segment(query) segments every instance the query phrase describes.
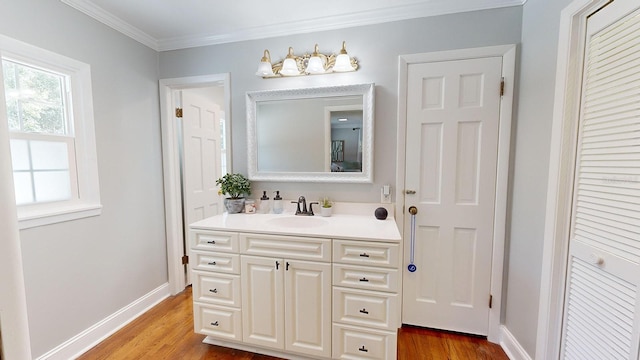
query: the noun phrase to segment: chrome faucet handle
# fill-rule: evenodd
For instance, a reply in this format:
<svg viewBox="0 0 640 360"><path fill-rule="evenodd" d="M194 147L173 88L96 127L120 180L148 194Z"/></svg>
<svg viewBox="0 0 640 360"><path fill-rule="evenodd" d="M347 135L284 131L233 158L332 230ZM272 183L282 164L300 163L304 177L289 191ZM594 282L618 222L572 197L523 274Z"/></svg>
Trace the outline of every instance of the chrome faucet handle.
<svg viewBox="0 0 640 360"><path fill-rule="evenodd" d="M314 216L313 207L314 204L318 205L320 203L316 202L311 202L309 205L309 213L308 211L309 216Z"/></svg>

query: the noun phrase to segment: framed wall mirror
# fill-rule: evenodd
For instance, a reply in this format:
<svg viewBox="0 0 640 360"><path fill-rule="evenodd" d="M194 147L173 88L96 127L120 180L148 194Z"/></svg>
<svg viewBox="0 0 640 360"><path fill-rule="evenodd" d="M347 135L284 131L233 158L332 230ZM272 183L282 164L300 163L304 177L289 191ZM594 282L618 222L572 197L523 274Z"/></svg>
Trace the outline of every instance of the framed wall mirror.
<svg viewBox="0 0 640 360"><path fill-rule="evenodd" d="M372 183L373 176L374 83L326 87L248 92L246 96L248 148L248 176L250 180L266 181Z"/></svg>

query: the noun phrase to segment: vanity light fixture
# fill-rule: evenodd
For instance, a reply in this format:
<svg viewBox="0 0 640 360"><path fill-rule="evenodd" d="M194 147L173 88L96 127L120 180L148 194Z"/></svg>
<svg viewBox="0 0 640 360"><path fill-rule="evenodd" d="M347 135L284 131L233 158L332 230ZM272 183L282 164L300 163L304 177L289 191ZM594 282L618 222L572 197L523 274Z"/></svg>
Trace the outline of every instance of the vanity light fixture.
<svg viewBox="0 0 640 360"><path fill-rule="evenodd" d="M270 58L270 54L268 50L265 50L257 71L255 75L262 76L274 76L273 68L272 67Z"/></svg>
<svg viewBox="0 0 640 360"><path fill-rule="evenodd" d="M289 47L288 54L284 60L274 64L271 63L269 51L265 50L257 71L256 75L265 78L324 74L336 72L345 72L356 71L359 67L356 59L349 56L346 50L346 42L343 41L342 48L337 56L336 54L327 55L320 53L318 44L315 45L313 53L311 54L306 53L300 56L294 54L292 47Z"/></svg>

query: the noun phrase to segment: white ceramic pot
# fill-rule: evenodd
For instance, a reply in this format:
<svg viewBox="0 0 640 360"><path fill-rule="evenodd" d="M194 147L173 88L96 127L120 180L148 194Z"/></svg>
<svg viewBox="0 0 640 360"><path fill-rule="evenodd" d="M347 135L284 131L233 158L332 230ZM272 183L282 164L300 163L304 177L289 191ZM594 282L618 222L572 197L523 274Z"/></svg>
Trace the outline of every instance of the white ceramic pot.
<svg viewBox="0 0 640 360"><path fill-rule="evenodd" d="M332 215L332 207L320 207L320 215L324 217L328 217Z"/></svg>

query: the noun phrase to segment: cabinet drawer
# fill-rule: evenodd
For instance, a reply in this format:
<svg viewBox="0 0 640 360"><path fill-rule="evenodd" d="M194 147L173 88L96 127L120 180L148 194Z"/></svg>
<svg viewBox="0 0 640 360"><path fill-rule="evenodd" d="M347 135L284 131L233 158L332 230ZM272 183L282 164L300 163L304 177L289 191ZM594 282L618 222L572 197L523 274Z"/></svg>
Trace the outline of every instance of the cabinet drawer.
<svg viewBox="0 0 640 360"><path fill-rule="evenodd" d="M333 324L333 359L369 359L392 360L396 359L397 349L397 332L380 331L353 327L337 324Z"/></svg>
<svg viewBox="0 0 640 360"><path fill-rule="evenodd" d="M220 232L201 230L191 230L190 235L191 239L192 249L197 250L202 250L222 252L233 252L237 253L239 248L238 243L238 233Z"/></svg>
<svg viewBox="0 0 640 360"><path fill-rule="evenodd" d="M261 235L247 234L240 234L241 250L243 254L267 256L279 258L300 259L307 260L324 261L328 262L331 261L331 239L284 236Z"/></svg>
<svg viewBox="0 0 640 360"><path fill-rule="evenodd" d="M238 254L218 253L199 251L192 251L192 266L194 270L200 270L220 272L239 274L240 270L240 257Z"/></svg>
<svg viewBox="0 0 640 360"><path fill-rule="evenodd" d="M391 243L378 243L358 241L334 240L333 249L333 262L363 265L370 265L397 268L399 261L399 244Z"/></svg>
<svg viewBox="0 0 640 360"><path fill-rule="evenodd" d="M206 335L225 340L235 340L242 341L241 315L241 311L237 309L213 306L208 306L194 303L194 326L197 333Z"/></svg>
<svg viewBox="0 0 640 360"><path fill-rule="evenodd" d="M333 285L338 286L350 287L364 289L391 292L398 292L399 276L398 271L394 269L378 268L370 267L339 264L333 264Z"/></svg>
<svg viewBox="0 0 640 360"><path fill-rule="evenodd" d="M333 321L353 325L374 327L387 330L396 330L400 325L398 309L398 296L394 294L333 287Z"/></svg>
<svg viewBox="0 0 640 360"><path fill-rule="evenodd" d="M193 301L203 302L226 306L237 307L241 307L240 280L240 276L236 275L216 274L194 271L193 288Z"/></svg>

